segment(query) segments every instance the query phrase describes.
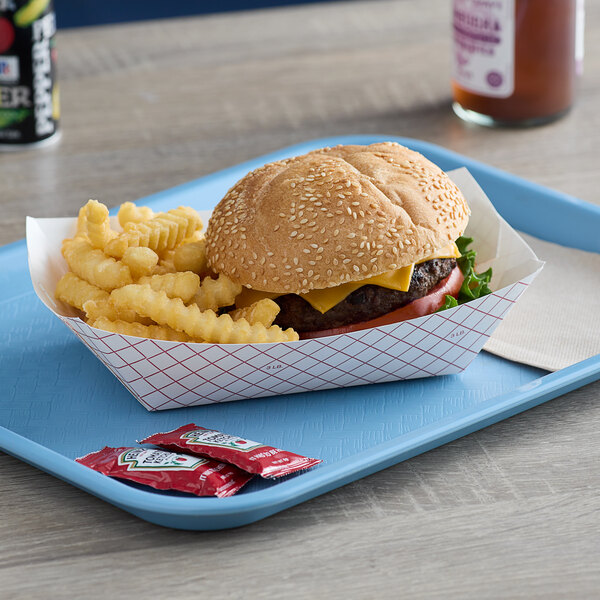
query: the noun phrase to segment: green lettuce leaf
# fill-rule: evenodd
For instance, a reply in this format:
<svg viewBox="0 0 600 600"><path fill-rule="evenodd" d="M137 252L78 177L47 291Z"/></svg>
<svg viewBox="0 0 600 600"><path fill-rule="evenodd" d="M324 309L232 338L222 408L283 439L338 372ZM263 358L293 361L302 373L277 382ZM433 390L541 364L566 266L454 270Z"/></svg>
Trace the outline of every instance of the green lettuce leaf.
<svg viewBox="0 0 600 600"><path fill-rule="evenodd" d="M464 280L458 295L457 299L450 295L446 295L445 303L437 312L457 306L464 303L491 293L491 291L488 285L492 277L492 268L478 275L475 271L475 266L476 252L468 247L473 242L473 238L462 236L456 240L456 244L462 256L457 259L457 263L464 276Z"/></svg>

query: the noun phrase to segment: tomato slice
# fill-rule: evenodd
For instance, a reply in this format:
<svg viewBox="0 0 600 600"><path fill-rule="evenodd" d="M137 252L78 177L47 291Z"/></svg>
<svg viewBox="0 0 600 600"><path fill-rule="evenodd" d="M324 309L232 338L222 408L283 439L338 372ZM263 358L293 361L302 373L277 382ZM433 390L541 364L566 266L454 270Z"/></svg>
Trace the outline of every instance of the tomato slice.
<svg viewBox="0 0 600 600"><path fill-rule="evenodd" d="M405 306L377 318L370 320L326 330L306 332L300 334L300 339L309 339L342 334L390 324L415 318L433 313L444 305L446 295L458 296L464 277L458 265L446 278L441 281L424 297L417 299Z"/></svg>

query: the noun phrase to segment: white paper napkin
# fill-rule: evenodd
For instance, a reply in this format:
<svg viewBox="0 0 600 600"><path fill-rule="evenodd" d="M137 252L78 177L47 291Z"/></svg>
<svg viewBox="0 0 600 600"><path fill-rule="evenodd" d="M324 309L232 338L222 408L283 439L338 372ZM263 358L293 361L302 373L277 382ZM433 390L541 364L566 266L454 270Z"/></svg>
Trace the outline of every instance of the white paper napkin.
<svg viewBox="0 0 600 600"><path fill-rule="evenodd" d="M520 234L541 260L546 261L544 268L535 281L525 292L493 334L484 347L485 350L511 360L553 371L566 367L600 353L600 254L585 252L550 243L525 234Z"/></svg>

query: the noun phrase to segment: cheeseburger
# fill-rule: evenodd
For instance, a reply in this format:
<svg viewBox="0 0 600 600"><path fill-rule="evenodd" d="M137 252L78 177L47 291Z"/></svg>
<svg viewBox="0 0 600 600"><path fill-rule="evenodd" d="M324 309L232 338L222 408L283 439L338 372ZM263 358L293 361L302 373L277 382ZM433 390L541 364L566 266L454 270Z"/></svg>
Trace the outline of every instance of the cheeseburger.
<svg viewBox="0 0 600 600"><path fill-rule="evenodd" d="M304 155L271 163L251 172L231 188L214 210L206 234L208 263L215 273L224 274L244 287L236 302L237 308L247 306L263 298L273 299L281 307L275 323L284 328L292 327L304 338L343 333L417 317L439 310L449 296L457 297L464 278L456 260L461 256L455 241L465 231L470 211L461 192L442 170L418 153L395 143L380 143L367 146L352 145L321 149Z"/></svg>

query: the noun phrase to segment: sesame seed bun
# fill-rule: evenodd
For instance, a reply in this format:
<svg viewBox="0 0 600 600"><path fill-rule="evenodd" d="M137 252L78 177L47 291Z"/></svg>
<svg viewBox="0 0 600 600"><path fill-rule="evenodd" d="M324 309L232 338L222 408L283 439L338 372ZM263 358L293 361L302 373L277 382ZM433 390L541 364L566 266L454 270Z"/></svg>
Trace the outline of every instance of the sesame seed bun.
<svg viewBox="0 0 600 600"><path fill-rule="evenodd" d="M225 274L238 283L262 291L299 294L377 275L421 260L460 236L468 223L469 210L462 193L443 171L420 154L395 143L381 143L368 146L349 145L323 149L301 156L268 164L248 174L230 189L214 210L206 232L208 263L215 272Z"/></svg>

